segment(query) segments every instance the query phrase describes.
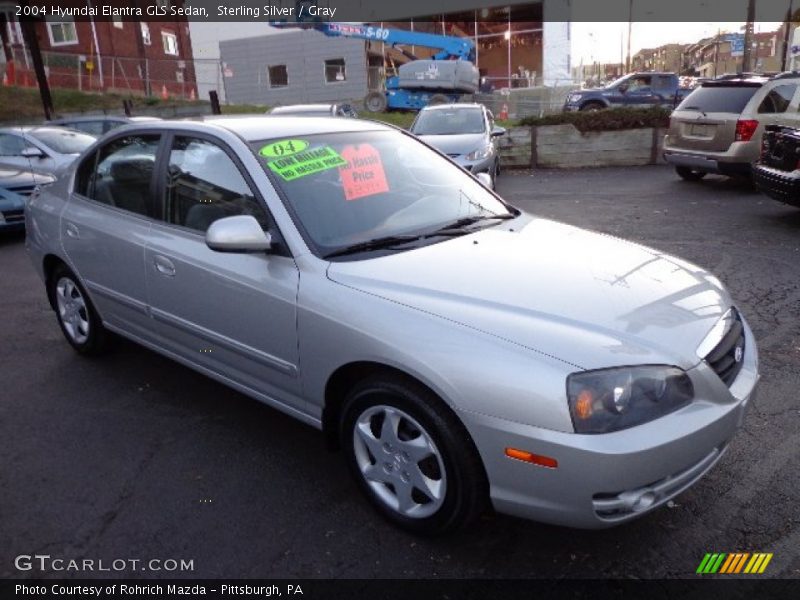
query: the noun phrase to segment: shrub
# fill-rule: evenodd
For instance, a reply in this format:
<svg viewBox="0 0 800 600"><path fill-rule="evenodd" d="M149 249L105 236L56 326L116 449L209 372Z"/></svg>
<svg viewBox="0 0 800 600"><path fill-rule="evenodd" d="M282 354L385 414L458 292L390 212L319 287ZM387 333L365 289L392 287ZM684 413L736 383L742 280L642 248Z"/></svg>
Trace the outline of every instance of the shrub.
<svg viewBox="0 0 800 600"><path fill-rule="evenodd" d="M669 123L670 110L660 107L650 108L617 108L591 112L584 111L559 113L542 117L525 117L520 121L520 125L537 126L572 124L581 132L596 131L612 131L643 128L663 128L668 127Z"/></svg>

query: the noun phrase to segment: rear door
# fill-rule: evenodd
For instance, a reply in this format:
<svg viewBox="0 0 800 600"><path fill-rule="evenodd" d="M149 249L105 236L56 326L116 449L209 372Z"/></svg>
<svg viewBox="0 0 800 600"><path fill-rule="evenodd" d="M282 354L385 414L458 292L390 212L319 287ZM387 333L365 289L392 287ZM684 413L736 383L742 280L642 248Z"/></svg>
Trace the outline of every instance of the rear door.
<svg viewBox="0 0 800 600"><path fill-rule="evenodd" d="M106 143L84 159L77 170L74 189L62 215L60 237L70 263L88 290L104 321L109 325L143 339L149 339L149 322L145 278L144 247L156 209L154 198L154 171L161 135L157 133L142 133L118 137Z"/></svg>
<svg viewBox="0 0 800 600"><path fill-rule="evenodd" d="M671 115L669 133L670 147L692 151L725 152L735 140L736 124L745 108L762 86L759 82L726 82L724 83L705 84L689 94Z"/></svg>
<svg viewBox="0 0 800 600"><path fill-rule="evenodd" d="M284 405L301 408L296 323L296 302L299 272L293 258L286 253L224 253L211 250L205 243L205 231L215 220L234 215L252 215L279 240L279 236L263 200L231 148L215 137L193 133L176 133L171 139L160 186L163 220L153 224L145 254L146 276L151 311L159 345L201 367Z"/></svg>

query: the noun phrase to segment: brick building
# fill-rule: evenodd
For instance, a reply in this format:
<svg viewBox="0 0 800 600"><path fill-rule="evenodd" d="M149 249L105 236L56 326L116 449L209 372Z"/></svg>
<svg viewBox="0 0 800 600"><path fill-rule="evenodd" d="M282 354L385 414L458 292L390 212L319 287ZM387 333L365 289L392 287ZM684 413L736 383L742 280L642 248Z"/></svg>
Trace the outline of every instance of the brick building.
<svg viewBox="0 0 800 600"><path fill-rule="evenodd" d="M171 96L191 97L197 93L188 23L184 17L161 17L157 22L134 17L118 18L70 18L38 20L34 25L50 86L79 89L86 91L114 91L124 93L159 95L164 91ZM2 38L3 51L0 59L8 84L35 85L30 55L24 43L21 26L15 15L14 5L0 0L0 34ZM183 5L183 0L172 0L172 4ZM160 0L159 5L169 4L171 0Z"/></svg>

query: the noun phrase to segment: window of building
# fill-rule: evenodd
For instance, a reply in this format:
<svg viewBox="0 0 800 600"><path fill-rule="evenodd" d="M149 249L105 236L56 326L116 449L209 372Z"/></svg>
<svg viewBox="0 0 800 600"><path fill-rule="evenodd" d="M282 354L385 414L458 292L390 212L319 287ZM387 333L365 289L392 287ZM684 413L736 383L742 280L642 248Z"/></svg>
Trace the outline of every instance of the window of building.
<svg viewBox="0 0 800 600"><path fill-rule="evenodd" d="M268 66L268 79L269 87L272 88L284 87L288 86L288 74L286 65L274 65L272 66Z"/></svg>
<svg viewBox="0 0 800 600"><path fill-rule="evenodd" d="M325 79L327 83L334 83L344 81L346 80L345 60L342 57L337 59L330 59L325 61Z"/></svg>
<svg viewBox="0 0 800 600"><path fill-rule="evenodd" d="M203 232L216 220L230 216L243 215L253 215L266 231L269 222L266 211L261 205L234 162L220 146L202 139L179 136L174 141L171 150L164 199L164 212L167 222Z"/></svg>
<svg viewBox="0 0 800 600"><path fill-rule="evenodd" d="M74 21L47 21L47 28L51 46L58 46L69 45L78 43L78 37Z"/></svg>
<svg viewBox="0 0 800 600"><path fill-rule="evenodd" d="M164 53L168 55L177 56L179 53L178 46L178 42L176 34L171 32L166 31L162 31L161 34Z"/></svg>
<svg viewBox="0 0 800 600"><path fill-rule="evenodd" d="M145 45L151 45L151 38L149 26L146 22L140 22L140 26L142 39Z"/></svg>
<svg viewBox="0 0 800 600"><path fill-rule="evenodd" d="M124 25L121 17L119 16L112 16L112 22L114 27L119 29L123 29Z"/></svg>
<svg viewBox="0 0 800 600"><path fill-rule="evenodd" d="M138 214L155 217L155 206L152 200L151 187L157 149L160 139L159 135L132 135L113 140L85 159L78 169L76 176L75 192L99 202Z"/></svg>

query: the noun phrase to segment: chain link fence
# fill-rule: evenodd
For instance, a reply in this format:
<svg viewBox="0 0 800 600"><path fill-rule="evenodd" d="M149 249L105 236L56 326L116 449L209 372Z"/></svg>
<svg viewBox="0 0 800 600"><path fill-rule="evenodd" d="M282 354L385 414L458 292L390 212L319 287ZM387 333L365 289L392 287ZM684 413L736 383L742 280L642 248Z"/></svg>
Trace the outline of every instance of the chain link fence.
<svg viewBox="0 0 800 600"><path fill-rule="evenodd" d="M220 61L213 59L200 59L186 60L166 58L162 59L83 55L43 51L42 55L46 76L51 87L71 89L87 92L99 92L160 98L164 99L197 100L204 91L207 99L207 90L221 90L224 85L224 74ZM15 46L12 50L12 60L6 64L4 85L36 87L37 83L30 54L26 49Z"/></svg>

